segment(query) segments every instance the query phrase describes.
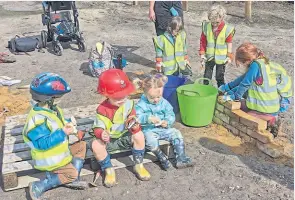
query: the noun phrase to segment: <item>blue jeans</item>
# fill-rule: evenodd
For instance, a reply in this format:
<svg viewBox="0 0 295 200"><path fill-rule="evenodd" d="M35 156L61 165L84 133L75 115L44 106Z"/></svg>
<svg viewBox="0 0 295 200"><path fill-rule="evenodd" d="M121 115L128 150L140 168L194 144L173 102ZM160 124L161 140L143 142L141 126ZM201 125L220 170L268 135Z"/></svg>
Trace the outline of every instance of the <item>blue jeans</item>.
<svg viewBox="0 0 295 200"><path fill-rule="evenodd" d="M167 128L169 129L161 128L153 128L155 129L143 130L143 132L145 137L146 145L146 149L150 150L151 151L156 150L159 146L159 140L165 140L171 143L172 144L175 139L178 139L183 140L183 137L180 131L174 128Z"/></svg>

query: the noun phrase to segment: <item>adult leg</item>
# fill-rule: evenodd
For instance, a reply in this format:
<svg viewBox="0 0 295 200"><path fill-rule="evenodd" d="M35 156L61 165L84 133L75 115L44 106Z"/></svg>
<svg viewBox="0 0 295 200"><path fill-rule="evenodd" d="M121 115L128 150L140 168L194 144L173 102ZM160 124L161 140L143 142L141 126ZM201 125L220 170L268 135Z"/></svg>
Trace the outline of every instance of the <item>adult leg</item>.
<svg viewBox="0 0 295 200"><path fill-rule="evenodd" d="M213 71L215 64L215 60L213 59L209 61L208 60L205 64L205 67L204 78L210 79L211 81L212 77ZM210 83L206 80L205 80L202 82L206 85L207 85Z"/></svg>

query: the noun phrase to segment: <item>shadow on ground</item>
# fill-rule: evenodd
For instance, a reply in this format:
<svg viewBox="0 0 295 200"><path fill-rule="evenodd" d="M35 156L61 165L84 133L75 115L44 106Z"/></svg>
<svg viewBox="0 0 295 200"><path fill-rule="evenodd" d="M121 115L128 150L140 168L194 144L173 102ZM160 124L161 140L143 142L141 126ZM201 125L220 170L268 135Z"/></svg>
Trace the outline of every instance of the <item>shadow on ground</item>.
<svg viewBox="0 0 295 200"><path fill-rule="evenodd" d="M239 146L234 146L236 147L226 145L217 140L216 140L209 138L203 137L199 139L199 143L204 147L212 151L223 154L230 155L234 155L236 156L255 173L256 173L274 181L290 189L294 190L294 173L293 168L282 165L279 165L275 163L266 162L262 162L254 158L249 158L249 156L244 156L236 154L233 152L238 152L243 148L250 144L244 143Z"/></svg>

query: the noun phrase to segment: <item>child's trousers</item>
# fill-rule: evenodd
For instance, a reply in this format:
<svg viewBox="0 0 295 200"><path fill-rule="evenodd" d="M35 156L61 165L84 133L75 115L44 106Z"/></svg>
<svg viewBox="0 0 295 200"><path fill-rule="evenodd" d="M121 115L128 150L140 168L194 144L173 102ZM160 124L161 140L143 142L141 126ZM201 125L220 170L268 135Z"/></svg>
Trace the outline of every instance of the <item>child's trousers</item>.
<svg viewBox="0 0 295 200"><path fill-rule="evenodd" d="M66 165L53 171L53 173L58 174L59 179L62 184L65 184L70 183L76 180L78 176L78 172L77 170L71 162ZM84 160L85 159L86 151L86 143L85 141L81 141L74 144L69 147L73 158L79 158Z"/></svg>
<svg viewBox="0 0 295 200"><path fill-rule="evenodd" d="M169 129L163 128L156 128L148 130L143 130L146 142L146 149L150 150L151 151L156 150L159 146L159 140L164 140L168 141L172 144L174 143L175 139L183 140L183 137L180 131L174 128L167 128Z"/></svg>
<svg viewBox="0 0 295 200"><path fill-rule="evenodd" d="M205 69L204 78L212 79L213 70L215 65L216 65L216 79L218 87L219 87L225 83L224 81L225 65L226 64L216 64L214 59L211 60L206 62L205 65ZM206 80L204 80L204 84L207 85L210 83Z"/></svg>

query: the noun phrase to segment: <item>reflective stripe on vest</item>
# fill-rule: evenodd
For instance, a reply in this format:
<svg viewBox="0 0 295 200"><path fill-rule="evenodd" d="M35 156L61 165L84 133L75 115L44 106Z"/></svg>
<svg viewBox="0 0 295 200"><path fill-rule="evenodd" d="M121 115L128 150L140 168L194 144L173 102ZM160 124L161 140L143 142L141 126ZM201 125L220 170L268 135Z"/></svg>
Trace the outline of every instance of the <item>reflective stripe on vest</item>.
<svg viewBox="0 0 295 200"><path fill-rule="evenodd" d="M178 67L183 70L185 69L184 52L185 54L184 49L186 38L186 33L182 30L177 36L175 40L175 45L171 42L166 34L155 37L154 38L154 43L155 45L157 57L162 57L163 59L163 71L165 75L170 75L177 71ZM157 51L157 49L161 49L162 51L163 52L159 53L161 51Z"/></svg>
<svg viewBox="0 0 295 200"><path fill-rule="evenodd" d="M248 91L248 96L246 102L247 107L250 109L258 111L264 113L275 113L279 111L280 105L280 98L279 94L277 90L277 79L275 75L275 71L272 68L270 64L266 65L263 60L256 60L256 61L260 67L261 74L263 79L263 84L261 85L257 85L254 81L250 87Z"/></svg>
<svg viewBox="0 0 295 200"><path fill-rule="evenodd" d="M118 138L122 136L123 134L127 132L126 128L125 127L125 123L127 119L133 108L134 104L135 103L131 100L127 100L124 104L125 105L120 106L117 111L116 111L112 122L109 118L108 118L105 116L98 114L97 113L96 119L94 122L93 128L101 128L110 132L110 137L113 138Z"/></svg>
<svg viewBox="0 0 295 200"><path fill-rule="evenodd" d="M62 110L58 108L57 109L60 114L61 119L54 113L45 110L35 111L34 108L30 111L25 126L23 130L23 137L25 142L30 146L31 150L31 154L35 168L42 171L52 171L56 169L64 166L68 164L72 160L72 156L69 149L69 143L67 139L62 143L50 149L46 150L40 150L35 148L32 143L27 136L28 132L44 122L49 129L51 133L57 130L62 128L66 122L64 118Z"/></svg>
<svg viewBox="0 0 295 200"><path fill-rule="evenodd" d="M234 32L234 27L233 27L229 25L225 24L223 28L220 32L216 39L215 40L214 34L212 30L212 26L211 23L207 22L204 22L202 26L203 30L204 35L205 34L207 41L206 52L206 56L209 61L211 59L209 58L214 58L216 64L224 64L224 60L226 59L227 53L227 46L226 41L225 43L227 37Z"/></svg>

